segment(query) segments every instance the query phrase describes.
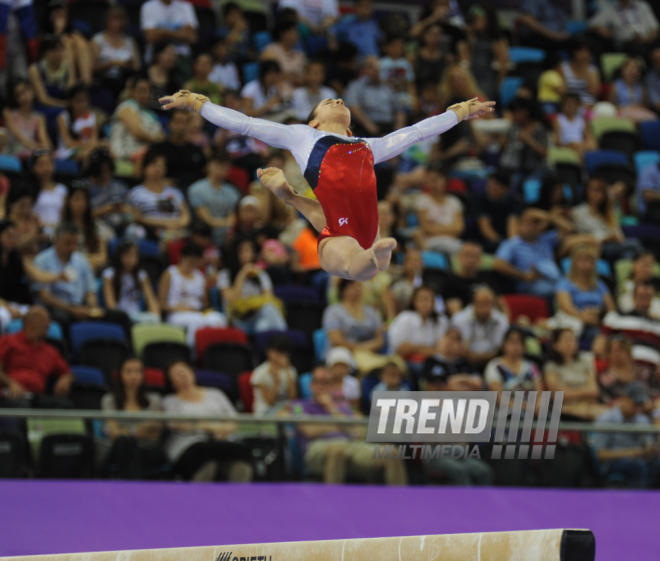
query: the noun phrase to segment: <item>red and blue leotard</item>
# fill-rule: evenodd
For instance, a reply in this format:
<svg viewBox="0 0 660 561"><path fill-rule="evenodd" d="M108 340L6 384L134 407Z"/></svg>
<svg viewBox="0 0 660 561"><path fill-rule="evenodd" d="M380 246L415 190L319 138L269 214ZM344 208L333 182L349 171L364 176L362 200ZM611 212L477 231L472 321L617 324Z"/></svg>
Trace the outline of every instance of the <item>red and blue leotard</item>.
<svg viewBox="0 0 660 561"><path fill-rule="evenodd" d="M317 130L307 125L284 125L250 117L238 112L206 102L199 111L205 119L220 127L260 140L274 147L291 151L305 178L313 189L326 217L326 226L319 236L319 243L325 238L339 236L351 236L366 250L374 243L378 230L377 194L374 165L395 157L417 142L436 136L459 123L455 112L451 111L424 120L412 126L400 129L382 138L357 138Z"/></svg>

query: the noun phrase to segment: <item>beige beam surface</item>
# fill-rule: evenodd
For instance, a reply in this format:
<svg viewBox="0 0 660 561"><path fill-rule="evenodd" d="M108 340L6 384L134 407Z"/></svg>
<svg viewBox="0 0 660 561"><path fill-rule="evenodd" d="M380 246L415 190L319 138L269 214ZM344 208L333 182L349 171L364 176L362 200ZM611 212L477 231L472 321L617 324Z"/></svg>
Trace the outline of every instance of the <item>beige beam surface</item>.
<svg viewBox="0 0 660 561"><path fill-rule="evenodd" d="M0 558L0 561L593 561L595 553L595 541L592 533L587 530L573 530L556 529L546 530L377 538L219 546L47 555Z"/></svg>

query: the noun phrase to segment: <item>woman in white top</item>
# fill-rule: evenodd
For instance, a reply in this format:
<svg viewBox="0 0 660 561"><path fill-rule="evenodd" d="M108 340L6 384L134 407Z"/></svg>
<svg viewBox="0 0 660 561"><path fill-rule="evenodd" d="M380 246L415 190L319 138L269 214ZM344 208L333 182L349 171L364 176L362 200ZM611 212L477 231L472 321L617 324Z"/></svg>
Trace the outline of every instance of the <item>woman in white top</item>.
<svg viewBox="0 0 660 561"><path fill-rule="evenodd" d="M205 277L199 270L203 255L203 249L195 243L188 243L182 250L179 264L170 266L162 275L158 286L159 303L162 310L167 313L167 323L183 327L187 330L188 343L193 350L195 347L195 335L198 329L205 327L224 327L228 324L224 315L209 308Z"/></svg>
<svg viewBox="0 0 660 561"><path fill-rule="evenodd" d="M93 37L91 43L93 59L94 73L100 76L103 86L113 91L115 95L119 94L123 88L128 74L139 71L141 64L140 56L136 44L132 38L124 33L128 20L125 9L121 6L113 5L107 9L105 23L105 29Z"/></svg>
<svg viewBox="0 0 660 561"><path fill-rule="evenodd" d="M393 320L388 331L390 349L406 359L412 355L419 355L425 358L438 353L438 343L448 328L449 322L447 318L438 314L435 310L436 295L433 289L427 286L420 286L413 291L410 309L402 312Z"/></svg>
<svg viewBox="0 0 660 561"><path fill-rule="evenodd" d="M229 268L222 270L218 276L217 286L221 293L228 315L231 309L231 316L232 324L249 333L272 330L285 330L287 325L282 313L275 303L273 296L273 286L270 278L263 268L256 265L257 255L255 244L250 240L243 240L229 253ZM244 305L239 308L239 301Z"/></svg>
<svg viewBox="0 0 660 561"><path fill-rule="evenodd" d="M563 96L561 104L561 110L557 115L556 119L553 125L554 129L554 140L557 145L570 148L582 156L585 151L597 149L597 145L583 116L580 111L581 107L580 99L578 93L568 93Z"/></svg>
<svg viewBox="0 0 660 561"><path fill-rule="evenodd" d="M258 117L280 122L289 117L296 117L284 99L291 97L291 90L282 81L282 72L279 63L274 60L266 60L261 63L259 78L247 83L240 92L244 102L244 111L247 116Z"/></svg>
<svg viewBox="0 0 660 561"><path fill-rule="evenodd" d="M276 335L270 338L266 346L266 361L260 365L254 370L250 379L254 394L253 412L257 415L262 415L275 412L279 406L297 397L297 370L290 362L291 347L288 338L284 335Z"/></svg>
<svg viewBox="0 0 660 561"><path fill-rule="evenodd" d="M182 230L188 226L191 216L183 195L181 191L171 185L167 178L167 163L164 155L153 149L145 155L143 163L143 179L142 184L136 186L129 191L127 198L134 213L134 221L146 228L148 237L155 239L165 239L181 238Z"/></svg>
<svg viewBox="0 0 660 561"><path fill-rule="evenodd" d="M161 319L160 307L146 272L139 268L139 249L135 242L128 240L121 241L116 249L113 266L105 270L102 276L105 307L110 310L120 310L128 314L132 321L136 323L160 323ZM143 311L145 303L148 311Z"/></svg>
<svg viewBox="0 0 660 561"><path fill-rule="evenodd" d="M39 187L39 193L34 205L33 210L44 230L49 236L53 234L55 226L60 222L63 207L68 190L65 185L58 183L54 180L55 167L52 150L39 148L33 152L30 164L30 169Z"/></svg>
<svg viewBox="0 0 660 561"><path fill-rule="evenodd" d="M171 434L166 444L166 450L170 459L174 464L173 471L185 480L204 481L223 479L246 482L252 480L251 450L242 444L227 441L227 438L237 430L238 425L232 421L220 422L181 422L169 422ZM166 396L163 401L163 408L166 412L192 415L221 416L230 417L236 415L236 410L225 394L214 388L204 388L197 385L194 371L187 363L180 361L169 366L166 372L168 382L175 393Z"/></svg>

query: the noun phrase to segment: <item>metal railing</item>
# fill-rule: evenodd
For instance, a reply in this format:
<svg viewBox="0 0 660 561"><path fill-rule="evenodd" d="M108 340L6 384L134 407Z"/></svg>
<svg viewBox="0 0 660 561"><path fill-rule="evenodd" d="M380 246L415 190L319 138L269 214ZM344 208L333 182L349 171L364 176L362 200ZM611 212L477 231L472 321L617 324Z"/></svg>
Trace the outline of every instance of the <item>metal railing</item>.
<svg viewBox="0 0 660 561"><path fill-rule="evenodd" d="M189 415L164 412L142 411L110 411L55 409L20 409L0 408L0 418L36 418L102 420L143 421L229 422L283 426L293 424L328 424L360 426L367 426L369 421L368 417L351 418L310 415L288 415L260 416L249 414L239 414L232 416ZM644 425L628 423L609 423L561 422L558 431L596 432L615 432L655 434L660 434L660 425ZM498 425L494 422L493 429Z"/></svg>

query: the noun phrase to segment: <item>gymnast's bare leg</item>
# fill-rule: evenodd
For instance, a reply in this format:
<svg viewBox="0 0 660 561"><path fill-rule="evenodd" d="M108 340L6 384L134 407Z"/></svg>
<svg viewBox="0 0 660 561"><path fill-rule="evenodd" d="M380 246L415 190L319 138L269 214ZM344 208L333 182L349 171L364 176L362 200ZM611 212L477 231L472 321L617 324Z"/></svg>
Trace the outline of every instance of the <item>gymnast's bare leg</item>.
<svg viewBox="0 0 660 561"><path fill-rule="evenodd" d="M362 248L354 238L347 236L341 236L323 239L319 245L319 257L322 268L331 275L351 280L368 281L375 277L378 272L386 270L390 264L392 252L396 246L396 241L392 238L380 239L379 234L372 247L366 250ZM257 174L262 184L284 202L292 206L302 213L318 232L322 231L326 224L326 219L319 201L299 195L288 183L282 171L277 168L258 169Z"/></svg>

